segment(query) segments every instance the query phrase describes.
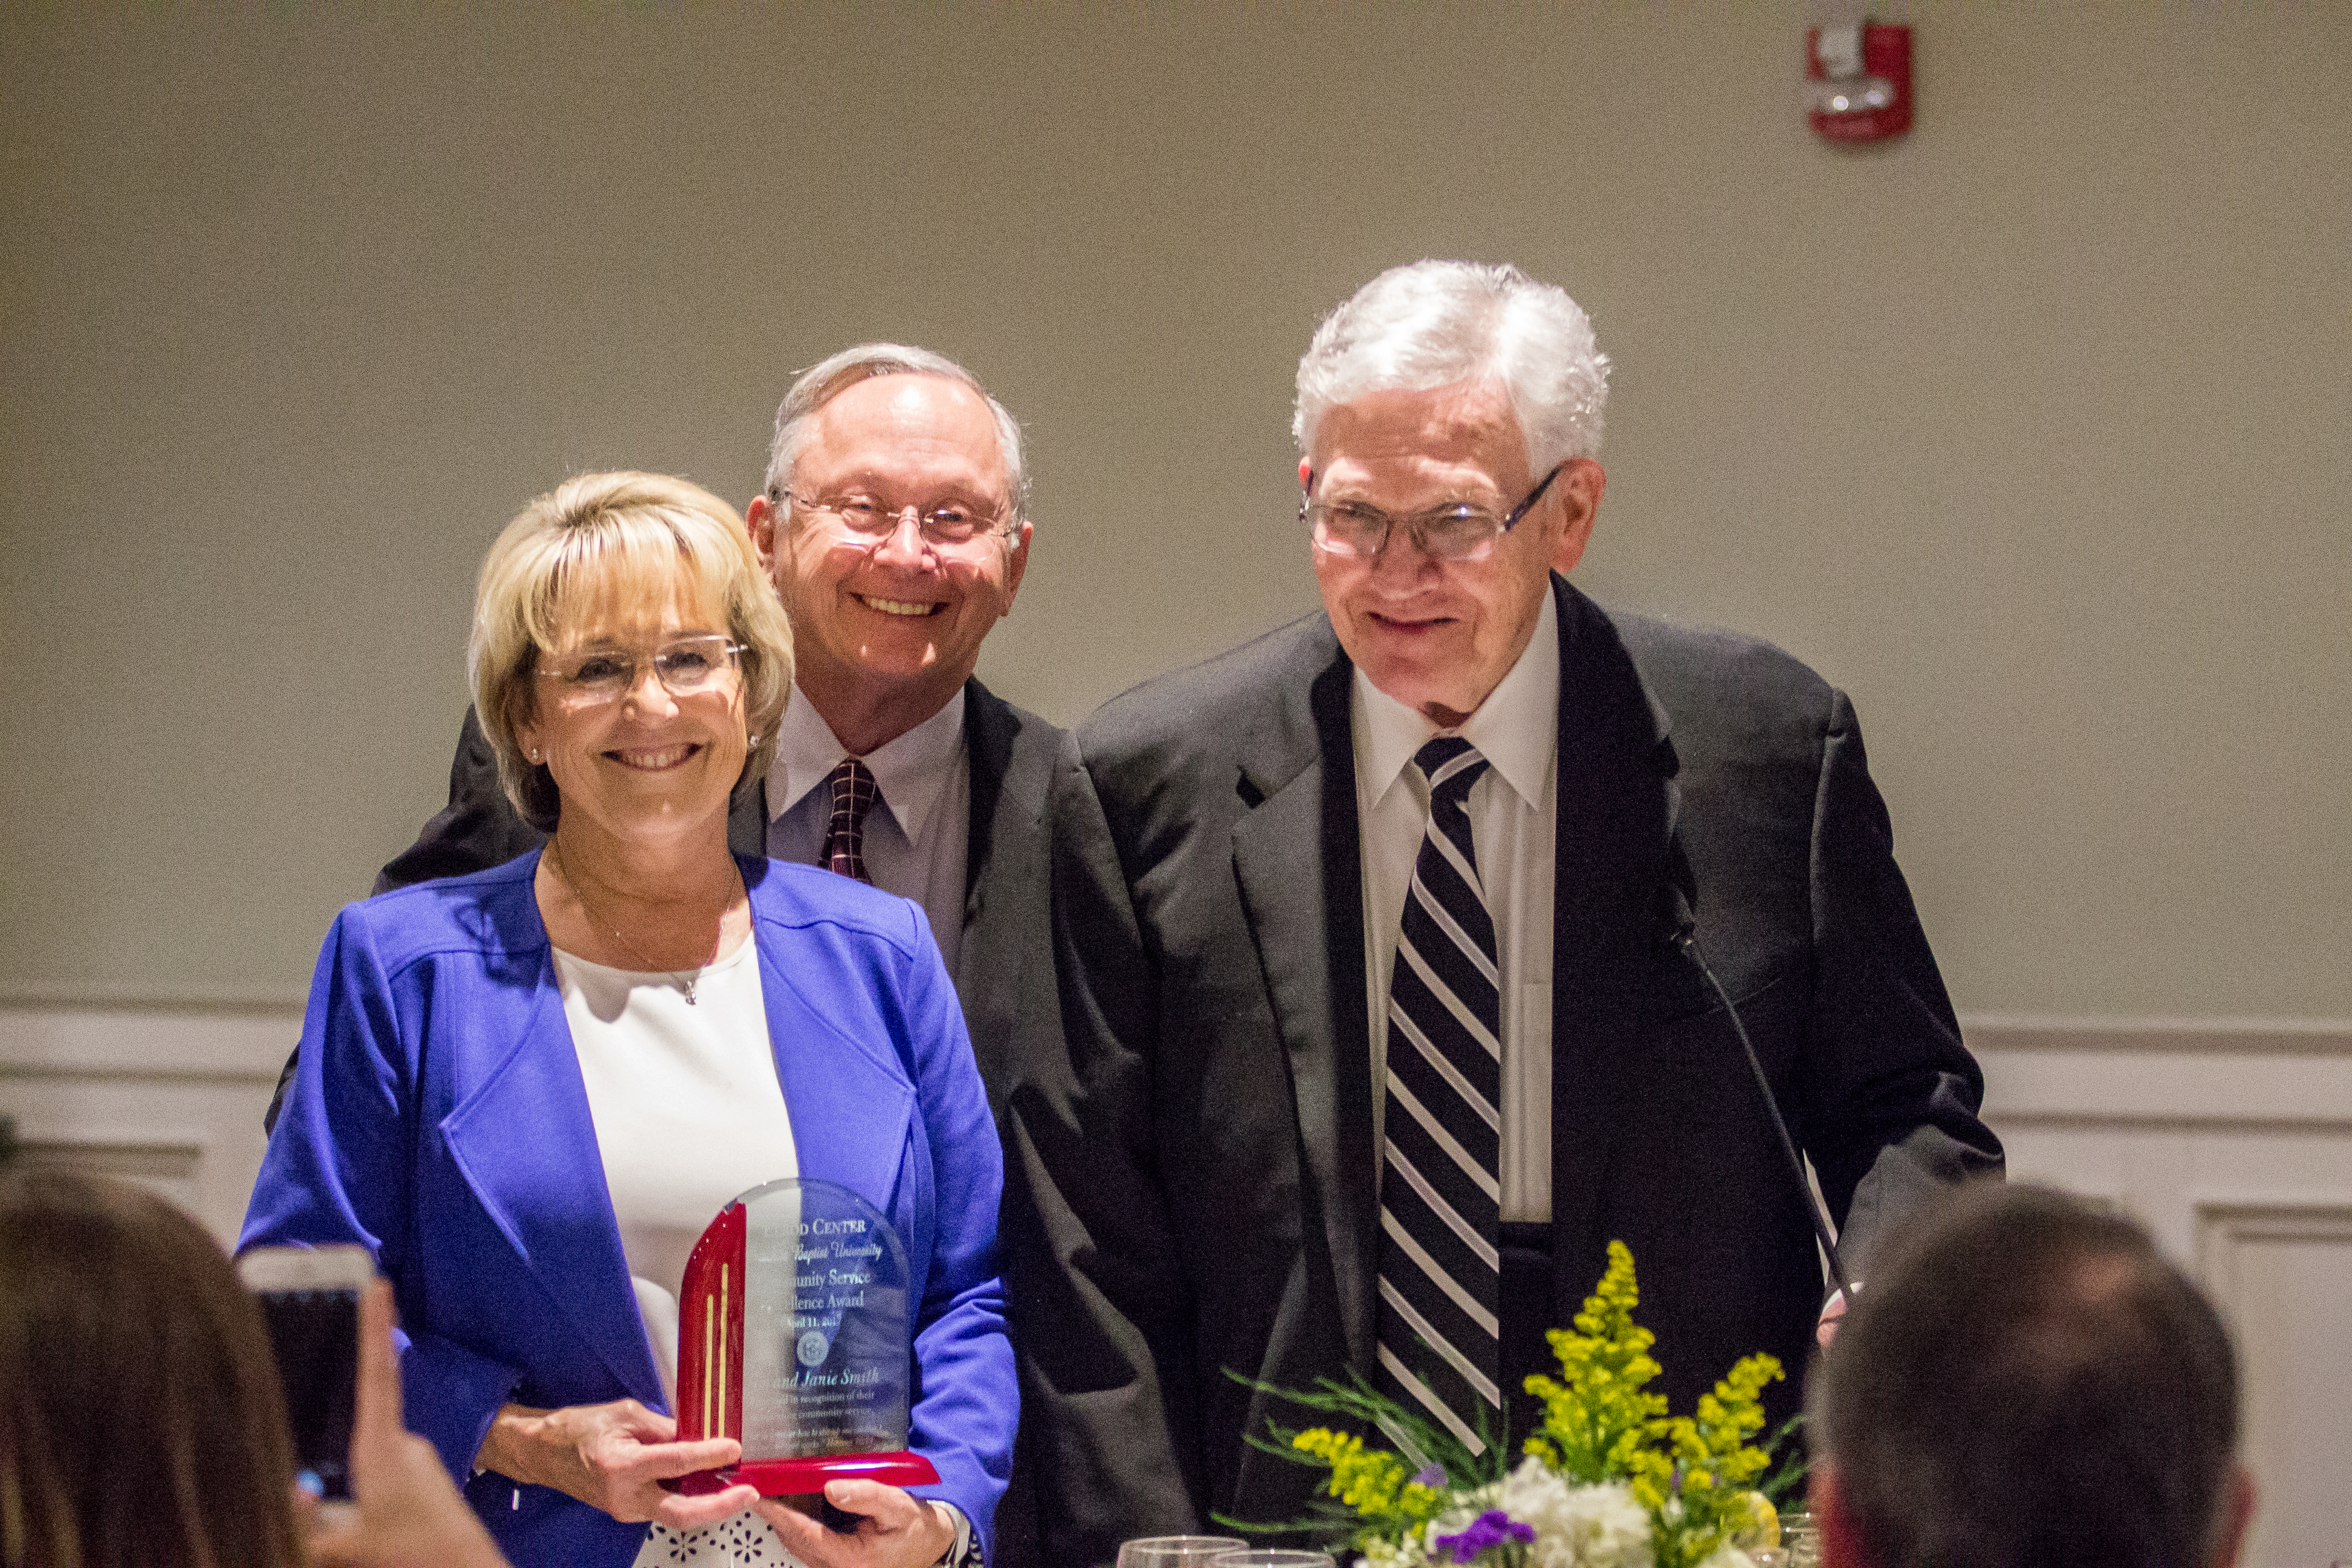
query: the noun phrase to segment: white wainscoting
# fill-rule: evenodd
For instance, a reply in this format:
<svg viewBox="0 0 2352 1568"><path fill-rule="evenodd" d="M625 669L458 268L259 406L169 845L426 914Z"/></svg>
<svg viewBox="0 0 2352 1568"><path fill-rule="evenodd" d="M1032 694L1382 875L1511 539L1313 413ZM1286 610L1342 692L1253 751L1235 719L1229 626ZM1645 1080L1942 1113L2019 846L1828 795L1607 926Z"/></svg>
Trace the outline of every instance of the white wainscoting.
<svg viewBox="0 0 2352 1568"><path fill-rule="evenodd" d="M1967 1020L1967 1038L1987 1074L1986 1117L2006 1144L2011 1176L2109 1197L2147 1224L2168 1252L2193 1269L2231 1323L2240 1346L2245 1392L2245 1457L2263 1491L2245 1562L2252 1568L2318 1568L2352 1556L2352 1022L2063 1020L1981 1016Z"/></svg>
<svg viewBox="0 0 2352 1568"><path fill-rule="evenodd" d="M0 1112L15 1119L22 1162L119 1175L152 1186L191 1211L226 1246L234 1242L266 1145L260 1121L281 1068L299 1035L299 1007L116 1008L0 1005Z"/></svg>
<svg viewBox="0 0 2352 1568"><path fill-rule="evenodd" d="M1986 1116L2007 1144L2011 1175L2111 1198L2147 1222L2167 1251L2194 1269L2233 1324L2246 1368L2247 1457L2265 1491L2247 1563L2253 1568L2299 1568L2352 1557L2352 1022L2096 1020L1980 1016L1966 1020L1967 1037L1987 1072ZM0 1110L15 1118L26 1161L114 1173L152 1184L196 1214L225 1243L233 1238L263 1150L260 1116L300 1023L297 1007L113 1008L0 1004Z"/></svg>

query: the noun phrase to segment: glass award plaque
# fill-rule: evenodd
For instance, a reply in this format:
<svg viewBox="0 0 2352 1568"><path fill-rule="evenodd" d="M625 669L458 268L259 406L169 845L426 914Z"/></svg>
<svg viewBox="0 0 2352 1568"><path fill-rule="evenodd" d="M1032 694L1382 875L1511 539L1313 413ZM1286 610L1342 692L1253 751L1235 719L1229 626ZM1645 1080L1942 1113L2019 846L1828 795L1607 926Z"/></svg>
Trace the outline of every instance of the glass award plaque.
<svg viewBox="0 0 2352 1568"><path fill-rule="evenodd" d="M677 1439L739 1438L743 1452L737 1465L679 1479L675 1489L700 1495L747 1482L767 1496L816 1492L830 1479L864 1479L901 1486L938 1481L930 1462L907 1449L912 1308L904 1245L884 1215L849 1189L825 1181L786 1179L761 1185L734 1199L706 1229L690 1255L679 1296Z"/></svg>

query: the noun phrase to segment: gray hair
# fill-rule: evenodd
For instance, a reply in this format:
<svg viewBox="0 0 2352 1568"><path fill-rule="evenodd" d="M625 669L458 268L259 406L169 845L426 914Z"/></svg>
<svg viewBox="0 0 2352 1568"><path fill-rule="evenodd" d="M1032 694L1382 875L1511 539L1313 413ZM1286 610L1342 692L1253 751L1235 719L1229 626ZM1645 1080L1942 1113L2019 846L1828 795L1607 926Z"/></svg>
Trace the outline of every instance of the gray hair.
<svg viewBox="0 0 2352 1568"><path fill-rule="evenodd" d="M1020 426L1008 410L985 389L972 373L941 354L919 347L887 342L867 342L841 351L802 374L786 395L777 414L763 488L772 502L782 500L799 456L808 439L810 423L824 405L861 381L899 374L939 376L967 386L984 401L995 423L1014 521L1025 519L1029 495Z"/></svg>
<svg viewBox="0 0 2352 1568"><path fill-rule="evenodd" d="M1317 427L1328 410L1379 391L1427 391L1490 376L1505 384L1536 473L1546 472L1566 459L1596 457L1601 437L1609 361L1597 349L1589 317L1563 289L1533 280L1513 266L1426 259L1388 269L1368 283L1322 321L1298 367L1293 429L1301 455L1311 454Z"/></svg>

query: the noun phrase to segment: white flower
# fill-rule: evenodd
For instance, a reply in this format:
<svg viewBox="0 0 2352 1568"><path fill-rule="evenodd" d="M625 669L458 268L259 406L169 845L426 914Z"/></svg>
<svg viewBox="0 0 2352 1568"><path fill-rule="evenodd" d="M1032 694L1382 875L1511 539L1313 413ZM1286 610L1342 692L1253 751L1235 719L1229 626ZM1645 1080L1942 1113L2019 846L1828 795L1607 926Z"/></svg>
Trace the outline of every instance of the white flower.
<svg viewBox="0 0 2352 1568"><path fill-rule="evenodd" d="M1625 1484L1571 1486L1530 1457L1504 1480L1497 1504L1514 1520L1533 1527L1538 1536L1528 1551L1531 1568L1651 1568L1650 1519ZM1729 1568L1711 1562L1704 1568Z"/></svg>
<svg viewBox="0 0 2352 1568"><path fill-rule="evenodd" d="M1696 1568L1754 1568L1753 1560L1742 1550L1726 1542L1702 1560Z"/></svg>

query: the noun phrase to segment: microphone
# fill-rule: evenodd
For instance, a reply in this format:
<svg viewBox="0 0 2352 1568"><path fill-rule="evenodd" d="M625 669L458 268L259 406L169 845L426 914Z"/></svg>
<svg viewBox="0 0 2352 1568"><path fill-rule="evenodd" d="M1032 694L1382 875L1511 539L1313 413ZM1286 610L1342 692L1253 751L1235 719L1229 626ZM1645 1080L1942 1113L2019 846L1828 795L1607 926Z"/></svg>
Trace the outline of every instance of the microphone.
<svg viewBox="0 0 2352 1568"><path fill-rule="evenodd" d="M1693 959L1730 1019L1779 1141L1790 1174L1806 1208L1835 1287L1851 1307L1855 1296L1843 1270L1836 1244L1825 1212L1805 1173L1803 1165L1758 1054L1733 1002L1706 961L1696 937L1695 912L1685 889L1670 882L1672 929L1668 934L1669 942Z"/></svg>

